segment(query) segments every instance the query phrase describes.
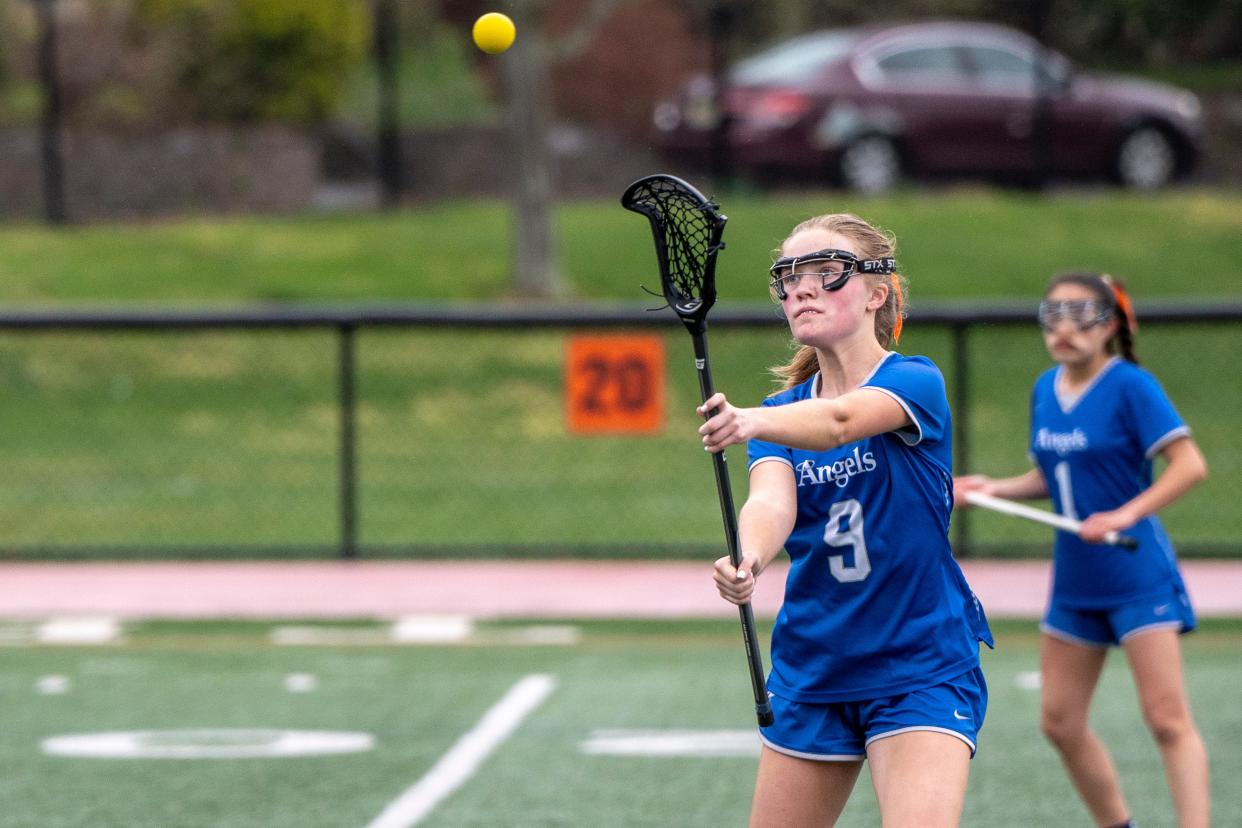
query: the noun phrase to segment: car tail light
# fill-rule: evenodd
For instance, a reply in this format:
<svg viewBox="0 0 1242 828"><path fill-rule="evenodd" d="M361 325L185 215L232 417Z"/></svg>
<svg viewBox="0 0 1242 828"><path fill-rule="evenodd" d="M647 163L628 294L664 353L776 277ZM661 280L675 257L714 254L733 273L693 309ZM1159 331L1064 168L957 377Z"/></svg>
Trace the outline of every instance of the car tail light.
<svg viewBox="0 0 1242 828"><path fill-rule="evenodd" d="M765 91L751 99L746 106L734 112L755 124L768 127L781 127L789 125L805 115L811 107L812 99L804 93L796 90L779 89Z"/></svg>

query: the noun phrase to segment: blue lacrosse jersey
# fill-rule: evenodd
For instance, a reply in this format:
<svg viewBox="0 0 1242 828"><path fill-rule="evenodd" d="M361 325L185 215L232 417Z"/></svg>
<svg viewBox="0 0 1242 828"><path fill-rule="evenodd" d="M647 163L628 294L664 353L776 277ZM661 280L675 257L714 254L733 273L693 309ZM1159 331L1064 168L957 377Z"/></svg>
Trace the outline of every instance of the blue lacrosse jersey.
<svg viewBox="0 0 1242 828"><path fill-rule="evenodd" d="M1189 434L1189 430L1155 378L1142 367L1115 357L1074 401L1060 399L1055 388L1061 367L1051 368L1037 379L1031 396L1030 451L1047 484L1055 512L1080 520L1098 512L1115 510L1152 485L1152 459L1171 442ZM1140 541L1138 551L1084 542L1075 534L1057 530L1054 551L1053 596L1065 605L1087 609L1105 608L1166 593L1170 584L1184 590L1171 543L1157 516L1149 516L1125 532Z"/></svg>
<svg viewBox="0 0 1242 828"><path fill-rule="evenodd" d="M992 642L984 614L952 555L948 537L952 498L951 418L942 375L930 359L890 353L861 385L890 394L908 412L913 424L901 431L874 436L827 451L805 451L754 439L749 443L750 469L762 462L784 462L792 468L796 482L798 511L795 526L785 545L791 560L784 600L773 632L768 690L783 698L816 703L875 699L932 686L978 666L978 641ZM815 397L819 376L766 399L763 405L778 406Z"/></svg>

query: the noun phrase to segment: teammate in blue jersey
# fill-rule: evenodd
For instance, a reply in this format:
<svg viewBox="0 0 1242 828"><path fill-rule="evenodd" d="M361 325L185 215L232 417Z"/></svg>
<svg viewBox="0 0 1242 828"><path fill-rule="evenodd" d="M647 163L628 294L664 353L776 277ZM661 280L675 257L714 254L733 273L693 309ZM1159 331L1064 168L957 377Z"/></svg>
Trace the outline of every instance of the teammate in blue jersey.
<svg viewBox="0 0 1242 828"><path fill-rule="evenodd" d="M1130 826L1130 814L1108 751L1088 725L1088 708L1110 646L1121 646L1129 662L1146 722L1159 746L1180 826L1208 826L1210 807L1207 754L1190 712L1183 679L1178 635L1194 628L1195 620L1169 540L1156 515L1206 475L1206 464L1188 429L1154 377L1136 364L1133 341L1136 325L1129 297L1119 283L1101 274L1069 273L1053 278L1038 311L1048 353L1058 365L1037 378L1030 403L1030 452L1036 467L1022 475L998 480L975 474L956 480L958 502L971 490L1013 499L1050 498L1057 513L1082 520L1082 537L1064 531L1056 534L1051 596L1041 628L1042 730L1060 753L1067 772L1098 826ZM1138 539L1137 552L1100 544L1114 530ZM1168 463L1154 483L1152 464L1157 455Z"/></svg>
<svg viewBox="0 0 1242 828"><path fill-rule="evenodd" d="M785 387L757 408L739 408L717 393L698 409L700 416L716 410L699 430L707 451L749 441L750 490L739 517L740 567L724 556L714 566L720 595L737 605L749 601L756 579L784 548L792 561L772 640L769 688L776 722L761 730L762 749L751 815L751 826L832 825L839 816L866 759L885 826L956 826L961 816L969 766L986 708L987 690L979 665L979 640L992 644L985 617L951 553L947 532L952 504L951 419L942 375L930 360L891 352L904 316L903 279L896 271L893 238L851 214L831 214L810 219L793 228L771 270L772 288L800 348L790 363L775 370Z"/></svg>

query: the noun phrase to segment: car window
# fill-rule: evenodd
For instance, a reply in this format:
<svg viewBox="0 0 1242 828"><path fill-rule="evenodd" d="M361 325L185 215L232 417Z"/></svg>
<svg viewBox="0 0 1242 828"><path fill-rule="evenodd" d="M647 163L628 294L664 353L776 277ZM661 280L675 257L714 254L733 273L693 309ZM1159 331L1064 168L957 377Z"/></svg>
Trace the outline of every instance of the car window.
<svg viewBox="0 0 1242 828"><path fill-rule="evenodd" d="M798 37L737 63L731 73L732 80L739 84L754 85L802 81L816 76L830 63L843 57L858 39L857 33L846 31L829 31Z"/></svg>
<svg viewBox="0 0 1242 828"><path fill-rule="evenodd" d="M1030 90L1034 88L1034 73L1038 71L1037 64L1029 57L1020 55L1008 50L998 48L981 46L966 46L963 50L970 65L974 82L986 88L1000 90Z"/></svg>
<svg viewBox="0 0 1242 828"><path fill-rule="evenodd" d="M904 49L887 54L875 61L875 66L884 82L890 84L962 82L967 76L955 48L945 46L930 46Z"/></svg>

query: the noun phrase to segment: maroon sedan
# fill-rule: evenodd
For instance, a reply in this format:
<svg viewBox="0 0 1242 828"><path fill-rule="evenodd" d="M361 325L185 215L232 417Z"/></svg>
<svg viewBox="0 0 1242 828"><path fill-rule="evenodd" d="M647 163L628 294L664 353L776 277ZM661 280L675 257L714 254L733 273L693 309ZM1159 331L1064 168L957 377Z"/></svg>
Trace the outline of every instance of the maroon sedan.
<svg viewBox="0 0 1242 828"><path fill-rule="evenodd" d="M992 23L932 22L822 31L794 38L736 64L728 74L728 85L719 97L710 78L693 78L678 100L661 103L654 114L665 151L677 161L706 165L715 140L734 169L766 177L832 182L865 192L880 192L893 187L902 175L990 176L1026 181L1048 177L1108 177L1132 188L1155 189L1191 172L1198 161L1202 132L1199 103L1192 93L1144 80L1076 72L1068 60L1021 33Z"/></svg>

